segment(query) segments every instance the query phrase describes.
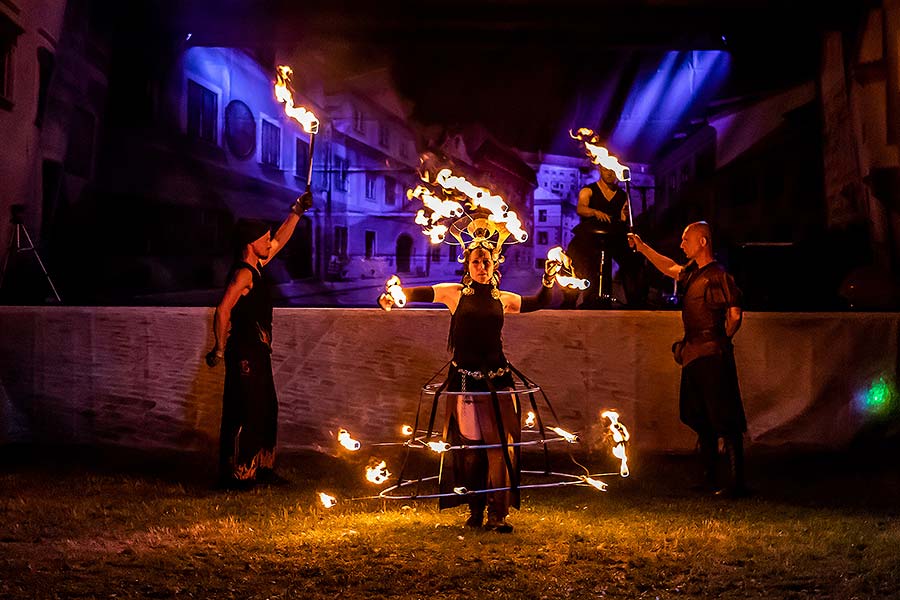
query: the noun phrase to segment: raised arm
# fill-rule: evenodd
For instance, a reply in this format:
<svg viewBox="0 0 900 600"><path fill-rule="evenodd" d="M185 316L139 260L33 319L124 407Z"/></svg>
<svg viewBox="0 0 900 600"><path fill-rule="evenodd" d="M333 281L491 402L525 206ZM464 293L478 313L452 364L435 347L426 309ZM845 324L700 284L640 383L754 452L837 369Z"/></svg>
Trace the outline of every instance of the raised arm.
<svg viewBox="0 0 900 600"><path fill-rule="evenodd" d="M635 249L643 255L661 272L665 275L677 279L683 269L683 267L670 258L660 254L654 250L641 239L639 235L632 233L628 233L628 240L629 246Z"/></svg>
<svg viewBox="0 0 900 600"><path fill-rule="evenodd" d="M296 227L301 217L312 205L313 198L310 192L306 191L297 199L292 207L288 216L279 227L272 240L271 249L268 257L265 261L261 261L263 265L271 261L274 257L287 243L293 234Z"/></svg>
<svg viewBox="0 0 900 600"><path fill-rule="evenodd" d="M608 214L601 211L591 208L589 204L592 196L592 192L590 188L586 187L580 190L576 208L576 212L579 216L586 217L593 217L605 222L610 222L611 220Z"/></svg>

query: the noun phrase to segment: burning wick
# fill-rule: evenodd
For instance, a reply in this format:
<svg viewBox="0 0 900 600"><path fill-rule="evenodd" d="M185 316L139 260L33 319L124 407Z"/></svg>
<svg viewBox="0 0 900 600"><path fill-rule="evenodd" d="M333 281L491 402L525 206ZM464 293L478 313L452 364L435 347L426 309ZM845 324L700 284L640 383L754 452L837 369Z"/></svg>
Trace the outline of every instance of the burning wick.
<svg viewBox="0 0 900 600"><path fill-rule="evenodd" d="M561 247L557 246L548 250L547 260L558 264L554 274L557 281L561 286L581 290L587 289L590 284L589 280L578 278L576 275L570 259L563 251Z"/></svg>
<svg viewBox="0 0 900 600"><path fill-rule="evenodd" d="M582 142L588 155L593 163L615 172L618 180L624 182L631 180L630 168L621 164L615 156L610 155L606 148L598 145L600 140L599 136L595 134L593 130L586 128L581 128L575 133L570 132L571 137Z"/></svg>
<svg viewBox="0 0 900 600"><path fill-rule="evenodd" d="M558 427L554 427L550 429L555 432L562 437L569 443L577 443L578 439L577 435L568 432Z"/></svg>
<svg viewBox="0 0 900 600"><path fill-rule="evenodd" d="M386 463L382 460L380 463L374 466L370 466L366 468L366 476L367 480L375 484L379 485L385 482L389 478L391 474L387 469Z"/></svg>
<svg viewBox="0 0 900 600"><path fill-rule="evenodd" d="M629 440L630 436L628 431L623 424L618 421L618 414L614 411L604 411L601 415L602 418L606 418L610 420L609 430L611 431L613 441L615 445L612 451L613 455L621 460L620 473L621 477L628 477L630 473L627 463L626 444Z"/></svg>
<svg viewBox="0 0 900 600"><path fill-rule="evenodd" d="M340 429L337 438L340 444L350 451L356 451L360 449L360 442L353 439L348 431L344 429Z"/></svg>
<svg viewBox="0 0 900 600"><path fill-rule="evenodd" d="M403 436L408 437L413 435L414 431L412 427L408 425L403 425L401 429L401 432Z"/></svg>
<svg viewBox="0 0 900 600"><path fill-rule="evenodd" d="M392 275L385 284L386 293L391 297L393 303L402 308L406 304L407 298L401 287L401 281L397 275Z"/></svg>
<svg viewBox="0 0 900 600"><path fill-rule="evenodd" d="M439 441L437 442L428 442L428 446L435 452L440 454L449 450L451 445L443 441Z"/></svg>
<svg viewBox="0 0 900 600"><path fill-rule="evenodd" d="M325 508L332 508L337 502L336 498L327 494L323 492L319 492L319 499L322 504Z"/></svg>
<svg viewBox="0 0 900 600"><path fill-rule="evenodd" d="M535 428L536 421L536 417L534 412L528 411L525 422L525 427L529 429Z"/></svg>
<svg viewBox="0 0 900 600"><path fill-rule="evenodd" d="M454 487L453 489L454 493L458 494L459 495L464 495L468 494L468 489L465 487Z"/></svg>
<svg viewBox="0 0 900 600"><path fill-rule="evenodd" d="M583 476L582 479L584 482L590 485L598 490L603 492L607 491L608 485L604 482L594 479L588 476Z"/></svg>

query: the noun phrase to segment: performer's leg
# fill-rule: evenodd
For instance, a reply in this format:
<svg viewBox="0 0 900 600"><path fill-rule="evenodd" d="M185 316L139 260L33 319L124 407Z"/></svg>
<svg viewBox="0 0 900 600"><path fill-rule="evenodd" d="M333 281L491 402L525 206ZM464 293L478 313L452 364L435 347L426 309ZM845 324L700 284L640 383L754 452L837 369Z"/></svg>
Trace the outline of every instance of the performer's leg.
<svg viewBox="0 0 900 600"><path fill-rule="evenodd" d="M741 433L724 436L725 446L728 463L728 481L726 487L716 493L724 497L735 498L744 497L750 494L745 484L744 468L743 437Z"/></svg>
<svg viewBox="0 0 900 600"><path fill-rule="evenodd" d="M711 431L706 431L698 435L698 442L702 471L702 479L699 488L709 492L714 491L718 488L718 460L719 456L718 441L717 435Z"/></svg>
<svg viewBox="0 0 900 600"><path fill-rule="evenodd" d="M287 485L289 481L275 472L274 467L276 450L278 414L278 407L277 394L271 368L271 360L269 354L261 362L265 364L261 367L263 375L268 374L263 385L265 389L265 401L262 407L262 446L259 457L259 467L257 473L257 481L271 485Z"/></svg>

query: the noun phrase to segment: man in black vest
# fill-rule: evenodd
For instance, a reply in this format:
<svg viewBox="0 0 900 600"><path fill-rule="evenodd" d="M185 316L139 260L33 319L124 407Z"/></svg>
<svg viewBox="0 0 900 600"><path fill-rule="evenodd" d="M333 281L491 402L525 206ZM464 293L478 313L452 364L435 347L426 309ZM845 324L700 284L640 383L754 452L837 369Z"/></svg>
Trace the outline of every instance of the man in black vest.
<svg viewBox="0 0 900 600"><path fill-rule="evenodd" d="M215 345L205 359L211 368L225 359L225 379L220 439L219 474L221 487L243 489L251 487L257 482L273 484L286 483L274 470L278 404L271 363L272 323L273 309L268 287L261 271L290 239L302 214L312 205L312 195L308 191L297 199L287 217L272 237L267 222L242 218L236 225L235 240L239 254L229 276L229 282L215 312L213 322Z"/></svg>
<svg viewBox="0 0 900 600"><path fill-rule="evenodd" d="M747 428L738 382L732 340L742 323L741 293L733 279L713 257L711 230L708 224L702 221L688 225L683 232L681 247L689 262L683 266L655 251L636 234L629 234L629 243L665 275L677 279L683 294L682 316L685 336L672 347L677 364L682 366L680 393L680 419L698 434L698 442L704 469L705 485L726 497L739 497L747 495L744 478L743 435ZM717 489L718 438L723 438L729 462L729 478L725 488Z"/></svg>
<svg viewBox="0 0 900 600"><path fill-rule="evenodd" d="M610 308L612 297L612 260L618 264L625 294L625 303L630 306L637 306L645 300L641 295L638 278L642 259L629 249L626 237L627 229L627 194L620 186L615 171L598 165L600 179L580 190L576 210L581 219L579 224L573 229L574 236L567 250L577 276L590 280L590 287L583 292L581 309ZM564 300L561 308L575 308L580 291L563 287ZM604 250L603 268L601 273L601 254Z"/></svg>

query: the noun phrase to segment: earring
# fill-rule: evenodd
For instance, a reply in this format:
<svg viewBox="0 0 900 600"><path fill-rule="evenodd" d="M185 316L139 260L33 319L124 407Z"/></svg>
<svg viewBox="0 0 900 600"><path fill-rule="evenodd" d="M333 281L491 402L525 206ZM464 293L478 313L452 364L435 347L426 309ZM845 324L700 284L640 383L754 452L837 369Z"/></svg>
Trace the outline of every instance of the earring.
<svg viewBox="0 0 900 600"><path fill-rule="evenodd" d="M499 277L499 272L495 271L492 276L491 282L492 284L491 295L493 299L498 300L500 297L500 292L498 288L500 276Z"/></svg>
<svg viewBox="0 0 900 600"><path fill-rule="evenodd" d="M472 282L473 281L468 272L466 272L463 277L462 283L463 287L461 291L462 295L468 296L473 295L474 291L471 286Z"/></svg>

